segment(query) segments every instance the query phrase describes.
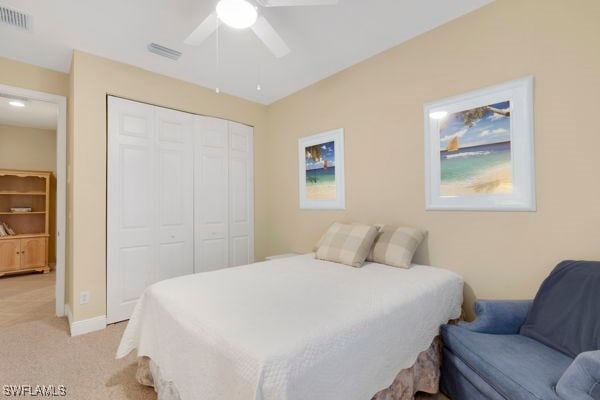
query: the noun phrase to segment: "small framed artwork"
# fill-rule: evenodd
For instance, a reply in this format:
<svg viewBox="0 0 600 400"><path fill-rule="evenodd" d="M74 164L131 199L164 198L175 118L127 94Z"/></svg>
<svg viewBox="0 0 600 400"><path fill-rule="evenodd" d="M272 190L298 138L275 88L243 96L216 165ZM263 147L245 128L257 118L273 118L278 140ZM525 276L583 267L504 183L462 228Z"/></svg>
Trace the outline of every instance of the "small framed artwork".
<svg viewBox="0 0 600 400"><path fill-rule="evenodd" d="M480 210L503 211L532 211L536 209L535 194L533 113L533 77L527 77L457 96L425 104L426 210Z"/></svg>
<svg viewBox="0 0 600 400"><path fill-rule="evenodd" d="M344 146L344 129L337 129L299 139L299 201L301 209L345 209Z"/></svg>

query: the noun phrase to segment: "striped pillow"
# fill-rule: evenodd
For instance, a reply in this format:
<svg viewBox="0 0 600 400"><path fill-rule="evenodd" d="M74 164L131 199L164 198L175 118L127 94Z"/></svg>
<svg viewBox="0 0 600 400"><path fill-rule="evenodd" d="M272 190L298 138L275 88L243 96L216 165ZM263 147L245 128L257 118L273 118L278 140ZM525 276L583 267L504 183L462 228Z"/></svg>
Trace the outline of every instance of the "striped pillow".
<svg viewBox="0 0 600 400"><path fill-rule="evenodd" d="M383 226L380 230L374 245L369 254L367 260L396 267L407 268L411 263L414 254L420 244L424 239L427 232L416 228L404 227L395 228L393 227Z"/></svg>
<svg viewBox="0 0 600 400"><path fill-rule="evenodd" d="M318 259L340 263L356 267L360 267L364 262L377 235L377 229L373 226L358 224L349 224L333 223L319 242L315 257Z"/></svg>

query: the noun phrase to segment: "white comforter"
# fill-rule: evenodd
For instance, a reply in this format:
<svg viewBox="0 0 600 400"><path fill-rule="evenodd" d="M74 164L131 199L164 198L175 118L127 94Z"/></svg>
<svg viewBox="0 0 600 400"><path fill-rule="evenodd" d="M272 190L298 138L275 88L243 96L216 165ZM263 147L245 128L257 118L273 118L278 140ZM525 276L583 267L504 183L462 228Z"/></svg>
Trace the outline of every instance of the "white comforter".
<svg viewBox="0 0 600 400"><path fill-rule="evenodd" d="M117 356L121 358L137 347L139 356L149 356L159 367L163 379L174 382L183 400L369 400L376 392L389 386L399 371L412 365L419 353L427 348L438 333L439 325L460 315L463 281L459 276L446 270L418 265L403 269L372 263L356 268L315 259L312 254L166 280L149 287L139 301L122 339Z"/></svg>

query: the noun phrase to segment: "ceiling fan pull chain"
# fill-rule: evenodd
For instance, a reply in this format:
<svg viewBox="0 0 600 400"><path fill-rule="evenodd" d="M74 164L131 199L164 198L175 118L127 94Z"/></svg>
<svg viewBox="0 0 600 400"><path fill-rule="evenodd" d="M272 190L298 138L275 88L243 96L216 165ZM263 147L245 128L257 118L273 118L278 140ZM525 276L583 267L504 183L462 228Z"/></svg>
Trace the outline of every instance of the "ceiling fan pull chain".
<svg viewBox="0 0 600 400"><path fill-rule="evenodd" d="M218 95L220 93L220 89L219 87L220 81L219 77L221 76L219 75L220 69L220 21L221 20L217 19L216 36L216 69L215 73L216 79L216 86L215 91Z"/></svg>

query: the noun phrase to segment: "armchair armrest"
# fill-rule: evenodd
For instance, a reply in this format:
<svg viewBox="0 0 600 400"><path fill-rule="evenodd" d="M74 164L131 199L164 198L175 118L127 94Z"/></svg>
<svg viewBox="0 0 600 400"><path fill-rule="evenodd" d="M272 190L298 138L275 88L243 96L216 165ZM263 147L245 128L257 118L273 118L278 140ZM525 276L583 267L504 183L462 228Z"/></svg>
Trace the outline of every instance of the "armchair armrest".
<svg viewBox="0 0 600 400"><path fill-rule="evenodd" d="M469 330L482 333L499 334L517 334L525 320L533 302L532 300L477 300L474 305L474 310L477 317L474 321L469 323L462 322L458 325Z"/></svg>
<svg viewBox="0 0 600 400"><path fill-rule="evenodd" d="M556 389L557 393L565 400L600 400L600 350L580 353L573 362L567 369L559 380Z"/></svg>

